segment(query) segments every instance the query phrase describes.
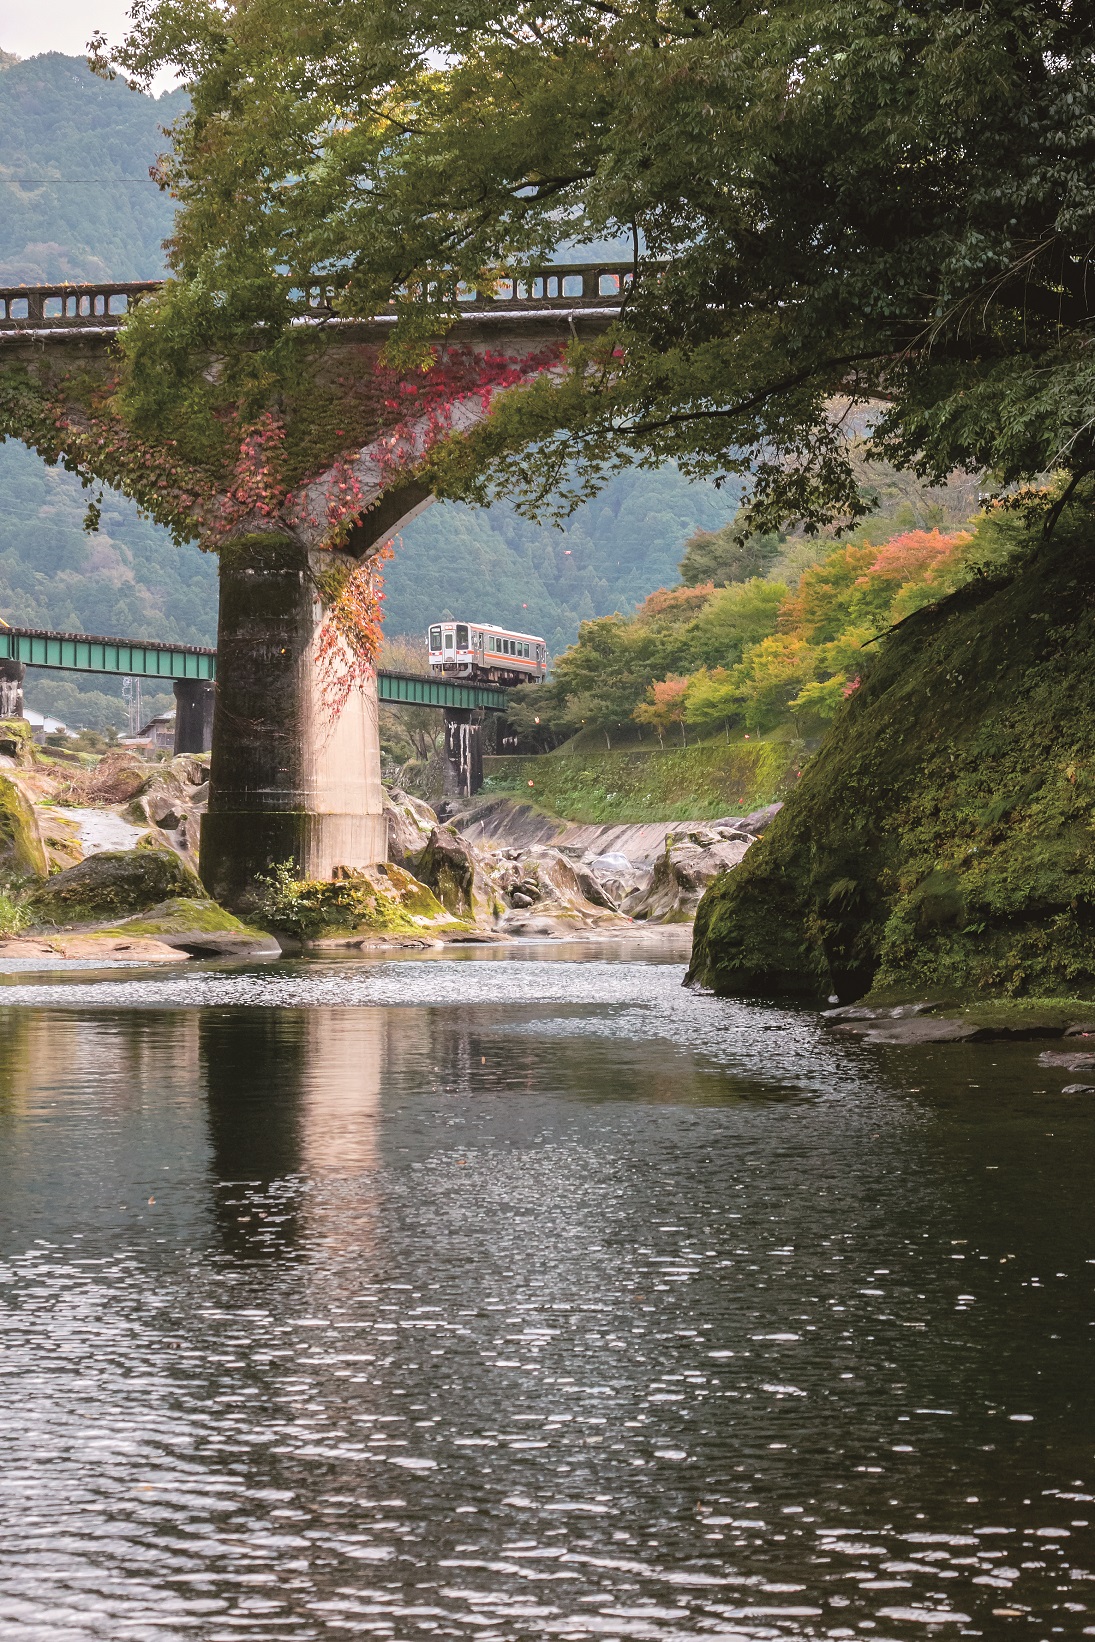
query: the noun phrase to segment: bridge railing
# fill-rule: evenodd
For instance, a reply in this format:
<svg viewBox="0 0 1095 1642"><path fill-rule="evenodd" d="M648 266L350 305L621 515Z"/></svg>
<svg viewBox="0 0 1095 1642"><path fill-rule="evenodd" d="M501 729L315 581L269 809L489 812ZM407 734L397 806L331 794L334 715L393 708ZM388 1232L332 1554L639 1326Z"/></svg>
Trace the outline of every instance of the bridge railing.
<svg viewBox="0 0 1095 1642"><path fill-rule="evenodd" d="M100 284L67 284L0 288L0 330L29 330L54 327L117 329L131 305L146 295L159 289L162 281Z"/></svg>
<svg viewBox="0 0 1095 1642"><path fill-rule="evenodd" d="M452 294L461 313L587 308L618 310L634 274L631 263L600 261L546 266L519 278L507 277L497 280L492 291L459 285ZM47 330L117 330L133 305L161 288L162 281L0 287L0 334ZM300 318L304 323L338 319L336 284L318 284L294 288ZM398 309L393 302L374 317L381 320L393 320ZM426 300L437 301L435 286L424 293Z"/></svg>

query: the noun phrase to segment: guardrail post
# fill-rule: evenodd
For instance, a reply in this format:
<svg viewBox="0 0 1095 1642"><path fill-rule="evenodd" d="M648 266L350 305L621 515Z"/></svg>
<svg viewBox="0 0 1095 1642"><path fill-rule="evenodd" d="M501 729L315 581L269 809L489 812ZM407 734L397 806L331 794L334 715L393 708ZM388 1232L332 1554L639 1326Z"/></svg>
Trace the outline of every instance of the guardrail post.
<svg viewBox="0 0 1095 1642"><path fill-rule="evenodd" d="M177 679L173 684L176 708L174 755L210 752L212 745L213 727L216 686L212 682L194 679Z"/></svg>

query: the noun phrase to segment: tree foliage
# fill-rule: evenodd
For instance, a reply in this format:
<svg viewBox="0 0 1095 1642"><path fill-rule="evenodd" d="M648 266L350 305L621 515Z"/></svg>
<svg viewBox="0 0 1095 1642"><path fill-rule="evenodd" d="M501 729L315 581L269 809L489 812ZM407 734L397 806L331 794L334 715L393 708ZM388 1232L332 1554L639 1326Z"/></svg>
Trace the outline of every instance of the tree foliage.
<svg viewBox="0 0 1095 1642"><path fill-rule="evenodd" d="M660 739L672 726L719 730L767 733L786 725L807 736L816 735L868 673L887 630L913 611L944 596L1013 550L1020 515L993 510L973 530L900 532L879 543L842 543L805 572L794 590L782 581L755 579L722 587L660 589L646 600L631 620L617 616L581 625L577 644L558 659L551 682L520 691L514 722L527 733L533 713L542 739L558 740L584 728L600 728L610 740L628 721L655 727Z"/></svg>
<svg viewBox="0 0 1095 1642"><path fill-rule="evenodd" d="M698 531L688 540L680 566L681 581L688 586L710 583L718 587L764 575L778 557L787 539L784 532L742 534L740 525L735 519L715 532Z"/></svg>
<svg viewBox="0 0 1095 1642"><path fill-rule="evenodd" d="M532 509L629 463L677 459L695 473L750 473L756 527L856 513L861 505L845 439L872 417L877 449L938 479L957 468L990 471L1000 485L1058 468L1074 477L1095 470L1095 365L1089 343L1095 17L1069 0L824 0L611 0L558 0L551 6L439 0L259 0L213 7L198 0L140 0L131 37L111 61L138 80L177 64L192 96L161 174L181 203L171 254L175 281L160 303L139 313L128 340L130 416L189 395L192 406L266 403L287 366L308 281L330 281L345 313L367 313L397 293L404 360L456 314L456 281L480 285L590 237L621 236L632 246L636 278L617 329L599 344L570 347L566 369L504 398L485 425L433 452L427 477L446 493L480 501L501 489L519 492ZM214 384L201 375L211 348L225 360Z"/></svg>

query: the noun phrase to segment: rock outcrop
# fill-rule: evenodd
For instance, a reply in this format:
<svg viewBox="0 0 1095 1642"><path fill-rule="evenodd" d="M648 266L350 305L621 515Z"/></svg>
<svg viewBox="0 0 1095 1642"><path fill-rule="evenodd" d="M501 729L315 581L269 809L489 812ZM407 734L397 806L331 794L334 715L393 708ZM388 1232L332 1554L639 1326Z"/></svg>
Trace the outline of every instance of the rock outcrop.
<svg viewBox="0 0 1095 1642"><path fill-rule="evenodd" d="M0 775L0 874L6 879L25 877L45 877L48 870L47 857L35 809L18 783L8 776Z"/></svg>
<svg viewBox="0 0 1095 1642"><path fill-rule="evenodd" d="M414 876L431 891L441 905L455 917L469 919L489 910L489 899L478 868L478 860L470 845L451 828L434 826L424 847L412 860Z"/></svg>
<svg viewBox="0 0 1095 1642"><path fill-rule="evenodd" d="M888 636L764 839L735 872L713 884L698 909L691 976L722 994L856 998L1095 998L1095 561L1089 503L1077 502L1064 510L1049 541L1032 534L1023 554L906 619Z"/></svg>
<svg viewBox="0 0 1095 1642"><path fill-rule="evenodd" d="M389 861L400 866L406 865L408 860L416 859L428 842L431 833L438 824L438 817L428 804L398 788L383 789L384 811L387 820Z"/></svg>
<svg viewBox="0 0 1095 1642"><path fill-rule="evenodd" d="M731 823L691 829L668 836L663 854L656 863L648 884L627 897L622 908L631 918L667 923L691 921L706 889L721 874L737 866L754 840L750 835L730 830Z"/></svg>

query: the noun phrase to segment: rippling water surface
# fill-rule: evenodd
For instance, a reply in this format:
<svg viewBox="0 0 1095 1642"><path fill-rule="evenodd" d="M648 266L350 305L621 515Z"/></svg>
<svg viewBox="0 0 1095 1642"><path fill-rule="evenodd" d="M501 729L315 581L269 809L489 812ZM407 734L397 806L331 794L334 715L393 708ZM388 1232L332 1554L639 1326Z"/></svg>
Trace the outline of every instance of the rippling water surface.
<svg viewBox="0 0 1095 1642"><path fill-rule="evenodd" d="M679 951L599 948L125 975L8 976L0 1007L0 1638L41 1639L570 1638L1076 1637L1095 1634L1094 1108L1040 1068L1031 1043L884 1051L838 1040L811 1015L684 992Z"/></svg>

